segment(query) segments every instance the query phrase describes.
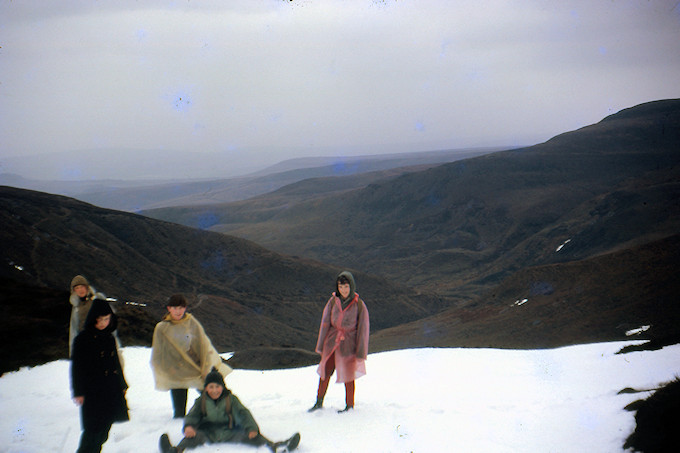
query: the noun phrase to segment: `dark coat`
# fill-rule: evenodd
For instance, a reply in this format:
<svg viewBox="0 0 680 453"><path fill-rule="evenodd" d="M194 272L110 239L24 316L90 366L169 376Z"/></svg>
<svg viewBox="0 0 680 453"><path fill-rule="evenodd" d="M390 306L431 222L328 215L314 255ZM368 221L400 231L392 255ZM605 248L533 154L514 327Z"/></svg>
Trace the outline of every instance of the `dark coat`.
<svg viewBox="0 0 680 453"><path fill-rule="evenodd" d="M88 314L83 331L78 334L74 340L71 361L71 378L73 397L84 396L84 403L81 409L81 421L83 429L96 431L106 429L114 422L125 421L129 420L127 403L125 397L125 392L128 387L124 377L115 341L112 332L117 328L117 320L108 303L100 299L95 299ZM98 330L95 326L98 317L111 314L111 321L108 327L103 330Z"/></svg>

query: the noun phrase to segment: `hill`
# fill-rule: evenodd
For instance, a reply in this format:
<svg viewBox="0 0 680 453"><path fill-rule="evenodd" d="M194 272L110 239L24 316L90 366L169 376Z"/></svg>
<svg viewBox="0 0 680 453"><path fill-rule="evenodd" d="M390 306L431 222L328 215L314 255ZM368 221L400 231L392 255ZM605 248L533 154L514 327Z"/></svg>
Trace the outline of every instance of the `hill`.
<svg viewBox="0 0 680 453"><path fill-rule="evenodd" d="M196 208L170 208L145 214L247 238L273 250L375 272L420 291L437 293L450 308L441 314L375 334L376 349L413 345L523 347L541 347L625 338L625 330L645 324L654 325L641 336L665 343L677 341L680 331L675 301L678 288L672 264L677 263L677 236L680 232L680 99L646 103L614 114L594 124L528 148L505 151L384 178L363 188L322 196L324 190L337 184L336 179L310 179L243 202ZM515 309L509 306L526 298L532 302Z"/></svg>
<svg viewBox="0 0 680 453"><path fill-rule="evenodd" d="M199 207L171 208L144 212L145 215L240 236L282 253L290 253L337 265L341 263L386 276L423 291L435 292L460 304L480 296L514 272L527 267L583 259L664 238L680 231L680 184L680 99L654 102L624 110L593 125L560 135L540 145L490 154L383 179L365 187L321 197L317 193L338 183L335 179L308 180L244 202ZM298 198L285 196L294 189ZM566 243L558 254L554 250Z"/></svg>
<svg viewBox="0 0 680 453"><path fill-rule="evenodd" d="M185 224L179 225L133 214L102 209L68 198L5 187L0 189L0 219L6 227L0 234L6 265L0 273L4 302L20 310L5 319L6 331L27 343L32 321L45 323L44 313L27 315L26 293L45 302L65 300L63 290L75 273L85 273L101 291L130 304L131 329L123 339L142 342L163 310L163 301L173 292L185 292L216 344L223 350L239 350L235 358L243 367L251 363L288 366L291 359L306 363L315 337L319 314L337 272L346 267L353 269L372 316L372 351L413 346L449 346L538 348L588 342L626 339L626 331L649 325L637 338L653 339L657 345L677 342L680 332L675 304L678 288L675 277L680 219L680 99L643 104L532 147L500 152L424 169L406 168L340 177L306 179L244 202L151 211L146 214ZM37 336L38 346L53 337ZM140 340L126 336L141 331ZM219 233L228 231L245 239Z"/></svg>
<svg viewBox="0 0 680 453"><path fill-rule="evenodd" d="M162 163L158 159L159 152L146 151L117 153L113 150L96 152L65 153L43 156L14 157L3 160L3 167L32 174L36 160L52 162L51 169L67 167L63 162L81 162L73 166L77 171L64 180L40 180L9 173L0 173L0 185L4 185L68 196L102 207L131 212L169 206L198 205L237 201L253 197L305 179L329 176L372 174L373 179L380 179L380 172L407 166L430 166L485 154L507 148L474 148L423 152L375 155L296 158L283 161L250 174L234 175L228 159L208 153L163 153ZM351 184L344 188L354 188L368 184L366 178L350 179L343 180ZM224 173L225 177L199 177L202 167L204 175ZM180 171L192 176L169 178ZM110 179L113 175L126 175L128 179ZM126 170L121 173L114 170L121 166ZM73 181L73 175L81 178ZM12 165L16 161L22 165ZM132 175L139 179L129 179Z"/></svg>
<svg viewBox="0 0 680 453"><path fill-rule="evenodd" d="M175 292L185 293L190 301L190 309L201 321L216 346L222 350L235 350L256 346L300 348L311 351L314 347L321 311L333 288L335 276L342 269L310 260L290 257L271 252L249 241L212 232L198 230L133 214L99 208L70 198L8 187L0 187L0 243L4 265L0 267L1 303L9 309L2 323L2 338L9 347L3 351L3 367L10 363L35 364L45 360L45 355L53 359L66 357L68 349L66 342L70 307L66 290L72 277L77 274L85 274L99 291L117 299L122 311L121 335L125 344L150 344L153 327L165 310L165 300ZM441 308L437 296L421 294L394 282L355 270L359 293L371 301L372 327L375 331L433 314ZM33 350L37 353L23 361L22 355Z"/></svg>
<svg viewBox="0 0 680 453"><path fill-rule="evenodd" d="M550 348L576 344L592 343L639 338L651 340L647 348L680 343L680 329L677 322L680 317L680 307L677 303L677 296L680 292L680 281L675 275L680 258L680 234L643 245L583 260L525 268L507 278L492 290L463 307L454 307L434 316L380 331L371 336L372 346L379 350L433 346L446 347L450 346L504 348Z"/></svg>

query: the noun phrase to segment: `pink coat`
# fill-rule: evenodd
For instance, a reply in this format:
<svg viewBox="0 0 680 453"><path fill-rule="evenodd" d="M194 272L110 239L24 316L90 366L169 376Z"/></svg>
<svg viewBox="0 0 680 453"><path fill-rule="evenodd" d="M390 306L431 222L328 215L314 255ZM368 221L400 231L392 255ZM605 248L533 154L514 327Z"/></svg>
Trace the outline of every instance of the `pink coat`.
<svg viewBox="0 0 680 453"><path fill-rule="evenodd" d="M325 372L326 363L330 356L335 352L335 365L338 383L350 382L366 374L365 361L367 357L370 326L368 311L364 303L357 294L343 311L340 299L333 293L323 311L317 344L315 349L317 353L321 354L321 360L317 372L322 379L326 379Z"/></svg>

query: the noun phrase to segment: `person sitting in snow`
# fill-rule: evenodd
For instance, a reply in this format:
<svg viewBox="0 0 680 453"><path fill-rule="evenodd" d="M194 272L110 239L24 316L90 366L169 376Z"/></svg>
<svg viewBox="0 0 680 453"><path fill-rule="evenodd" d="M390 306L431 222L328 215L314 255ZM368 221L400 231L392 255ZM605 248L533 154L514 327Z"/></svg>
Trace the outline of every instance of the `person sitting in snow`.
<svg viewBox="0 0 680 453"><path fill-rule="evenodd" d="M195 401L193 406L185 417L183 431L185 437L176 447L172 445L167 434L163 434L159 440L159 448L162 453L180 453L188 449L194 448L207 443L238 442L258 446L266 445L275 453L279 447L291 452L298 446L300 439L300 433L294 434L290 439L280 442L273 442L263 436L251 413L230 390L226 388L223 377L214 367L206 377L202 394Z"/></svg>
<svg viewBox="0 0 680 453"><path fill-rule="evenodd" d="M151 366L154 376L156 389L162 391L170 391L174 412L173 418L183 418L186 412L187 394L187 388L195 388L200 392L203 388L203 381L210 370L215 366L225 376L233 370L225 364L207 336L202 326L196 318L187 312L187 299L181 294L174 294L169 299L166 306L168 312L156 326L153 334L151 360Z"/></svg>
<svg viewBox="0 0 680 453"><path fill-rule="evenodd" d="M113 422L129 421L127 404L125 396L128 386L124 377L122 367L112 332L117 328L117 318L107 301L95 298L92 302L83 330L74 339L71 358L71 383L74 402L81 407L81 423L83 431L77 453L98 453L108 437Z"/></svg>
<svg viewBox="0 0 680 453"><path fill-rule="evenodd" d="M337 383L345 383L346 407L338 412L346 412L354 408L355 379L366 374L365 361L367 357L369 336L369 314L364 302L355 291L356 286L353 275L345 270L336 277L336 290L328 301L323 311L316 348L316 352L322 355L317 371L320 376L316 402L309 412L315 411L322 408L325 395L333 372L337 370Z"/></svg>

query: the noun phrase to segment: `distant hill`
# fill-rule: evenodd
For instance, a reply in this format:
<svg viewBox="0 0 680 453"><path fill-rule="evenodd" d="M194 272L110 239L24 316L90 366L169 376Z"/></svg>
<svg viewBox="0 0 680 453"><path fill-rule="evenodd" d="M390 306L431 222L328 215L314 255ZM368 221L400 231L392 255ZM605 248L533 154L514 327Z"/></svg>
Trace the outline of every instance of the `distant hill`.
<svg viewBox="0 0 680 453"><path fill-rule="evenodd" d="M84 149L26 155L4 156L0 159L0 172L20 175L24 178L41 181L85 181L118 179L124 181L212 178L227 178L262 169L265 165L254 166L243 157L251 150L216 152L196 152L166 149L144 149L104 148L102 149Z"/></svg>
<svg viewBox="0 0 680 453"><path fill-rule="evenodd" d="M114 167L101 169L97 172L90 172L78 162L85 161L92 165L99 161L94 151L84 157L80 154L54 155L38 158L56 161L53 166L76 169L80 171L78 180L36 180L9 173L0 173L0 184L68 196L102 207L131 212L170 206L197 205L238 201L273 191L283 186L310 178L330 176L357 175L371 173L372 179L362 178L364 186L381 176L378 172L400 167L429 166L485 154L507 148L474 148L463 149L379 155L319 157L300 158L283 161L250 174L236 176L229 173L229 161L213 154L187 153L164 153L147 151L120 153L117 158L122 163L134 168L136 172L123 172L127 175L155 175L158 179L111 179ZM156 167L162 163L165 170L168 165L178 168L186 168L188 176L171 179L168 175L177 174L177 170L159 173ZM224 167L227 177L197 178L200 168L209 169L214 173ZM26 164L16 169L20 170L30 162L32 158L12 158ZM153 172L144 173L138 166L155 168ZM104 167L111 164L106 158L102 158ZM348 185L346 189L360 187L355 185ZM347 180L356 184L360 180ZM157 177L166 174L162 180Z"/></svg>
<svg viewBox="0 0 680 453"><path fill-rule="evenodd" d="M52 359L65 357L68 350L66 342L70 309L67 288L75 274L85 274L99 291L117 299L125 317L120 334L126 344L149 344L153 327L165 311L164 303L172 293L181 292L189 297L191 310L203 324L216 345L225 351L257 346L302 348L309 351L314 348L321 311L333 288L335 275L342 269L309 260L276 254L248 241L212 232L198 230L133 214L103 209L64 197L0 186L0 243L3 265L0 269L0 302L8 309L0 332L5 342L2 364L17 360L15 343L45 357L46 345L56 354ZM433 314L441 309L438 297L421 293L389 280L355 270L359 293L369 301L374 331Z"/></svg>
<svg viewBox="0 0 680 453"><path fill-rule="evenodd" d="M383 178L361 188L322 195L327 188L341 185L337 178L318 178L301 182L246 201L207 207L185 207L151 211L144 214L244 237L273 250L370 271L419 290L438 294L451 307L449 317L463 316L487 318L488 310L498 310L488 298L504 283L531 269L554 269L546 266L558 266L559 283L563 272L585 271L578 283L577 273L570 277L575 286L563 294L565 299L588 301L595 311L584 311L585 320L599 326L591 317L604 316L604 290L594 284L609 283L620 253L628 253L630 267L637 269L642 258L631 251L667 240L680 233L680 99L651 102L626 109L593 125L555 137L540 145L501 152ZM622 306L633 307L632 300L666 310L675 277L667 266L656 270L657 262L646 260L654 278L617 280L619 287L610 289L611 294L628 295ZM464 341L454 335L446 336L448 345L536 345L559 344L561 337L525 326L516 332L523 340L510 341L509 331L498 330L498 337L484 337L492 331L471 323L478 333ZM562 337L570 343L583 334L582 338L620 338L622 327L607 330ZM405 336L398 328L392 329L409 342L420 335L417 344L428 344L426 319L413 324L422 328ZM609 256L601 270L589 266L602 256ZM591 275L602 277L602 282L589 281ZM437 325L454 328L444 320ZM660 253L659 261L668 259Z"/></svg>
<svg viewBox="0 0 680 453"><path fill-rule="evenodd" d="M559 136L537 146L485 155L377 181L363 188L323 197L311 196L337 184L337 178L305 181L247 201L206 207L170 208L145 212L145 215L240 236L277 251L308 257L337 265L341 263L394 278L416 288L436 292L462 301L472 299L523 267L580 259L662 238L680 231L679 187L680 141L680 99L642 105L613 115L596 124ZM556 248L566 241L570 241L557 253ZM284 194L295 191L296 199Z"/></svg>

